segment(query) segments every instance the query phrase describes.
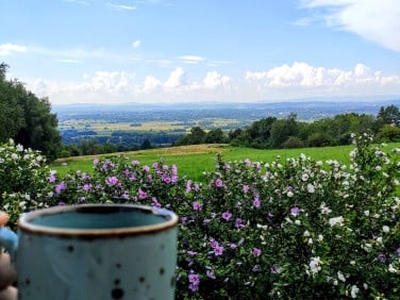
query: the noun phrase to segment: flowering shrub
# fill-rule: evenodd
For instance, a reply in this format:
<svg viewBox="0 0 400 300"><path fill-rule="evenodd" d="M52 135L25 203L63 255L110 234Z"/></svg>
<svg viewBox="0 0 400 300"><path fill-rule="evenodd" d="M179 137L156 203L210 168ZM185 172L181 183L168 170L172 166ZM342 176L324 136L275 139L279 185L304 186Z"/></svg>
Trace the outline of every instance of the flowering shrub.
<svg viewBox="0 0 400 300"><path fill-rule="evenodd" d="M185 178L178 178L176 165L169 166L160 160L151 166L143 166L137 161L120 156L94 161L94 170L92 174L78 172L61 177L56 172L43 168L42 179L34 181L35 190L31 190L30 200L47 206L77 203L139 203L168 208L180 215L178 250L177 283L177 299L263 299L270 298L293 299L339 299L348 298L395 299L400 293L400 229L399 216L400 202L396 189L399 183L399 150L386 154L383 145L376 147L371 144L372 139L369 135L354 136L355 148L350 154L351 163L347 166L332 159L326 162L316 161L304 155L283 161L279 157L271 163L254 162L246 160L227 163L219 156L215 172L206 173L206 184L197 183ZM3 197L3 207L8 210L14 202L14 207L20 207L17 200L6 193ZM36 205L24 206L32 209Z"/></svg>
<svg viewBox="0 0 400 300"><path fill-rule="evenodd" d="M41 190L48 185L45 179L45 175L49 171L49 167L47 166L45 157L38 151L30 149L25 149L20 145L16 145L13 140L9 140L7 144L0 145L0 193L1 205L10 215L10 224L15 223L21 213L46 206L42 197Z"/></svg>

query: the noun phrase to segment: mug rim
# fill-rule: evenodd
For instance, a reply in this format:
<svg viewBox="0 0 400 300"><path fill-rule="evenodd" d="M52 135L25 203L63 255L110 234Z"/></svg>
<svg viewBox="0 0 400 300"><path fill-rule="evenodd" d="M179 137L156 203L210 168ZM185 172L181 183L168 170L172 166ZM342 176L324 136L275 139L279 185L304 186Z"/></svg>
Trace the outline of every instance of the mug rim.
<svg viewBox="0 0 400 300"><path fill-rule="evenodd" d="M146 205L132 204L72 204L74 205L57 206L36 210L23 214L18 221L18 227L21 231L30 233L46 235L70 236L83 237L104 237L108 236L110 237L126 235L134 235L154 233L175 227L178 222L178 217L174 212L169 210ZM165 221L155 224L131 227L93 229L85 228L80 229L74 228L54 227L43 225L32 224L31 221L39 217L74 211L88 211L100 208L112 208L116 209L119 208L144 211L160 216L165 217Z"/></svg>

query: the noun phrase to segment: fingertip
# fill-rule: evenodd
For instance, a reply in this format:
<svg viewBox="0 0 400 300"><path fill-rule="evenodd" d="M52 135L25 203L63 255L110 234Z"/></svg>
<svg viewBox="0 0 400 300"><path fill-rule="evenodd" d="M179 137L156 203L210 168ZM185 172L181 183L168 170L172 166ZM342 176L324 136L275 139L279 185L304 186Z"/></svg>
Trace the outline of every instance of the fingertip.
<svg viewBox="0 0 400 300"><path fill-rule="evenodd" d="M0 226L2 226L6 225L9 219L9 215L5 212L4 211L0 211Z"/></svg>

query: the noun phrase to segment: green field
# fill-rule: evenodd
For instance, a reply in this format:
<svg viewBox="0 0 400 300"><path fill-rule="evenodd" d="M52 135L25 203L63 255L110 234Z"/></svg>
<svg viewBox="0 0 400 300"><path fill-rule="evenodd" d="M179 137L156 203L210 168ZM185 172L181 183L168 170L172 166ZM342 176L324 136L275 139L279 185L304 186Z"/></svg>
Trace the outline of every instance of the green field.
<svg viewBox="0 0 400 300"><path fill-rule="evenodd" d="M178 172L179 176L186 176L191 179L197 181L202 181L202 175L204 171L210 171L214 170L216 156L219 152L225 161L243 160L248 158L253 161L270 162L279 156L284 160L288 158L296 158L302 153L316 160L327 161L325 160L334 159L346 164L349 164L349 153L355 147L351 146L325 147L321 148L282 149L274 150L261 150L257 149L233 147L226 145L191 145L187 146L154 149L141 151L123 153L123 155L128 157L133 160L138 160L143 165L149 165L162 159L169 165L175 164L178 168ZM100 155L96 156L83 156L57 160L50 168L57 170L61 175L70 172L74 172L78 170L89 173L92 172L92 167L93 159L103 157ZM387 146L388 151L393 148L400 147L400 143L392 143ZM67 163L67 166L63 166L62 163Z"/></svg>

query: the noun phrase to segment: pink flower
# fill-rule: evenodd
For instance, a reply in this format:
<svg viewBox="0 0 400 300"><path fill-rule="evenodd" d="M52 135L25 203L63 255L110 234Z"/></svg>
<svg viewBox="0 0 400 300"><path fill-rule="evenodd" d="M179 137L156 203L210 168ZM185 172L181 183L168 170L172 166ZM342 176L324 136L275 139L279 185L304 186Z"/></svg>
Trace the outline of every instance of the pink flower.
<svg viewBox="0 0 400 300"><path fill-rule="evenodd" d="M140 188L139 187L138 193L139 199L146 199L147 197L148 196L146 192L145 192Z"/></svg>
<svg viewBox="0 0 400 300"><path fill-rule="evenodd" d="M214 249L214 252L215 256L221 256L223 253L224 249L223 247L218 245L218 247L217 245Z"/></svg>
<svg viewBox="0 0 400 300"><path fill-rule="evenodd" d="M258 197L255 197L254 201L253 199L253 205L255 208L259 208L261 204L261 203Z"/></svg>
<svg viewBox="0 0 400 300"><path fill-rule="evenodd" d="M227 222L232 216L233 215L229 212L226 212L222 213L222 218L226 220Z"/></svg>
<svg viewBox="0 0 400 300"><path fill-rule="evenodd" d="M253 248L253 249L252 253L254 257L259 257L261 255L262 251L261 250L257 248Z"/></svg>
<svg viewBox="0 0 400 300"><path fill-rule="evenodd" d="M194 203L193 201L192 207L193 205L193 210L198 211L200 211L202 207L202 204L196 201Z"/></svg>
<svg viewBox="0 0 400 300"><path fill-rule="evenodd" d="M215 185L218 187L223 187L223 181L219 178L215 180Z"/></svg>
<svg viewBox="0 0 400 300"><path fill-rule="evenodd" d="M243 185L243 188L242 189L244 193L247 193L249 191L250 187L247 185Z"/></svg>

